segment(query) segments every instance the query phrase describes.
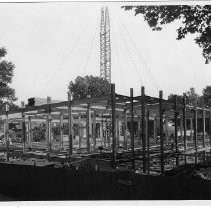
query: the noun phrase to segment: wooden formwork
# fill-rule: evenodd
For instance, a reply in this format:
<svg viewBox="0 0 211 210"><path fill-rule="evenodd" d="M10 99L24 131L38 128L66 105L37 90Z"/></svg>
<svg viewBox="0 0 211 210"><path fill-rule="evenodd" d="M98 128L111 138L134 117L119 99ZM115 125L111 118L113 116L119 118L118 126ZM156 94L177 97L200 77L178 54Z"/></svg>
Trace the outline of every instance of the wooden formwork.
<svg viewBox="0 0 211 210"><path fill-rule="evenodd" d="M48 97L47 104L36 106L26 106L22 103L22 107L14 110L0 111L1 116L5 118L5 146L1 146L6 149L7 157L9 161L9 154L11 153L8 142L8 124L16 121L22 123L22 154L29 152L26 145L32 145L31 124L34 121L46 122L46 135L47 155L48 159L57 150L52 148L51 126L53 122L60 122L60 147L58 150L64 152L63 124L68 122L68 145L66 155L70 158L75 155L75 149L79 154L82 150L81 145L83 138L79 131L79 147L74 149L73 140L74 135L73 130L73 121L81 125L81 121L85 120L86 131L86 154L90 156L94 152L102 156L102 147L108 147L107 152L111 158L112 167L117 168L119 162L132 162L132 169L137 169L135 163L138 160L142 162L141 166L144 173L150 172L150 161L156 157L159 161L161 174L165 172L165 160L170 156L176 159L176 166L180 165L180 158L184 157L186 164L188 155L194 155L196 164L199 156L205 158L208 151L210 151L211 139L207 144L205 136L205 119L209 119L209 135L211 135L211 116L210 109L187 105L186 102L186 96L184 95L182 103L179 103L176 96L173 102L168 100L163 99L163 92L160 90L158 98L146 95L144 87L141 87L140 96L134 96L132 87L130 90L130 96L120 95L115 92L115 85L111 83L111 90L110 94L104 96L79 100L72 100L70 92L68 95L68 100L60 102L54 103ZM175 147L175 151L171 151L166 145L164 133L164 119L172 119L175 123L174 141ZM103 119L108 119L111 125L111 131L110 142L105 142L105 138L100 131L101 148L97 148L96 129L96 122L100 122L101 127L103 124ZM198 118L202 119L203 129L201 145L199 145L197 133ZM193 136L188 143L187 133L186 135L187 126L187 120L191 121L191 133L194 129ZM150 119L153 120L154 130L153 140L150 141L149 126ZM134 121L138 122L138 126L137 145L135 145L134 128ZM123 146L120 146L120 133L119 124L121 121L122 125ZM178 135L178 129L179 125L178 120L180 120L180 127L184 127L179 140ZM157 124L159 124L159 142L156 143L157 139ZM128 139L127 133L129 125L130 138ZM192 142L193 148L190 147L190 142ZM80 117L85 116L84 120ZM98 128L102 131L102 127ZM121 153L121 158L119 159Z"/></svg>

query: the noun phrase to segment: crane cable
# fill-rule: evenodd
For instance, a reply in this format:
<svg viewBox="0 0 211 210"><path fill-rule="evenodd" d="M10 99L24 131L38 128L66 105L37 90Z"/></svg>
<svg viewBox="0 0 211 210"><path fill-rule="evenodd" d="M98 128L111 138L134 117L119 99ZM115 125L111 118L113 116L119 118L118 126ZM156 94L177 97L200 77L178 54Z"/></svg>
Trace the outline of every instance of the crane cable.
<svg viewBox="0 0 211 210"><path fill-rule="evenodd" d="M137 53L137 54L142 62L145 68L143 68L148 75L150 76L153 81L153 84L155 84L155 88L159 90L161 89L159 84L158 82L153 75L148 65L138 49L133 40L131 37L131 36L128 30L127 29L127 28L122 20L122 19L119 15L119 19L122 25L128 36L128 37L130 40L133 46Z"/></svg>
<svg viewBox="0 0 211 210"><path fill-rule="evenodd" d="M84 66L83 70L84 69L83 71L86 76L86 72L90 57L93 47L96 36L96 33L98 25L96 25L94 33L91 39L91 43L88 53L88 55L85 62Z"/></svg>
<svg viewBox="0 0 211 210"><path fill-rule="evenodd" d="M46 90L46 89L52 81L55 76L62 70L62 68L67 60L67 59L75 50L77 48L80 41L82 37L85 33L84 33L87 29L89 25L90 24L88 24L93 17L90 17L89 19L83 28L80 32L75 41L73 46L72 47L72 48L69 48L66 53L62 58L59 66L54 72L48 80L46 84L43 89L43 91ZM70 50L71 49L71 53ZM70 52L70 55L69 53Z"/></svg>
<svg viewBox="0 0 211 210"><path fill-rule="evenodd" d="M122 36L125 43L126 48L129 56L131 60L137 75L139 79L141 84L144 85L141 74L139 74L136 64L135 64L133 56L130 50L126 39L123 31L121 27L120 28L120 29L122 33L123 36ZM117 24L119 22L116 17Z"/></svg>
<svg viewBox="0 0 211 210"><path fill-rule="evenodd" d="M118 65L119 67L121 78L122 83L124 91L124 93L126 93L125 84L124 82L122 69L121 64L119 60L120 57L118 49L116 45L116 41L117 42L115 30L113 30L112 29L114 41L113 43L114 44L112 45L116 47L113 49L117 49L112 52L116 52L116 56ZM115 29L115 27L113 28ZM111 19L112 21L112 18Z"/></svg>

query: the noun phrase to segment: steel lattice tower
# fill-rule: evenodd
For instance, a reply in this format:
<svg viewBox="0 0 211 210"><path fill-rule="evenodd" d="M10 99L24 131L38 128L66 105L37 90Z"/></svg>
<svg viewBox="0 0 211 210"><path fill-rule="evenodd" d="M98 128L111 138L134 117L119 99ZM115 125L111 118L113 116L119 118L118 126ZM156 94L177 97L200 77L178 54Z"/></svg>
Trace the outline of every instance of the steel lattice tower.
<svg viewBox="0 0 211 210"><path fill-rule="evenodd" d="M110 84L111 82L111 53L110 34L110 24L108 7L105 8L105 11L103 7L101 9L101 15L100 34L100 77L107 79Z"/></svg>

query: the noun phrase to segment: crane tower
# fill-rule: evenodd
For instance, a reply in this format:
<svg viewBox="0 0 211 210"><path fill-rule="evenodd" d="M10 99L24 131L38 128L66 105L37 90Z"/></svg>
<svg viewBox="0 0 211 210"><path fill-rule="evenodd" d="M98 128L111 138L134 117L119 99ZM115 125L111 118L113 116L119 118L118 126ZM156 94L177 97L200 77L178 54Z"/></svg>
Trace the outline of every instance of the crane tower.
<svg viewBox="0 0 211 210"><path fill-rule="evenodd" d="M110 27L109 12L108 7L102 7L101 9L101 13L100 32L100 77L104 78L104 79L108 80L109 83L111 83L111 53L110 34Z"/></svg>

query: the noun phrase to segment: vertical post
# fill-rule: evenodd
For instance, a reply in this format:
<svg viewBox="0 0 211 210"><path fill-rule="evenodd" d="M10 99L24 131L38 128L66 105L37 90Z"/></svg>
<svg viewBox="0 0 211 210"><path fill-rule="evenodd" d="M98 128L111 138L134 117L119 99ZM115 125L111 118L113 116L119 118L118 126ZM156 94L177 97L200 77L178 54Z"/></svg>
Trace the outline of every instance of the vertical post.
<svg viewBox="0 0 211 210"><path fill-rule="evenodd" d="M141 121L142 131L142 142L143 158L143 173L146 173L146 133L145 124L146 126L145 117L145 90L143 86L141 88L141 93L142 99L141 103L142 111L142 117L141 119L142 123Z"/></svg>
<svg viewBox="0 0 211 210"><path fill-rule="evenodd" d="M68 132L69 148L69 157L71 157L73 148L73 131L72 126L73 128L72 121L72 95L70 91L68 93Z"/></svg>
<svg viewBox="0 0 211 210"><path fill-rule="evenodd" d="M130 109L131 115L131 128L130 132L131 138L131 145L132 161L132 168L135 169L135 157L134 142L134 111L133 96L133 88L130 88L130 96L131 110Z"/></svg>
<svg viewBox="0 0 211 210"><path fill-rule="evenodd" d="M63 124L64 116L64 115L61 111L60 116L60 146L62 150L64 147L63 135L64 133L64 122Z"/></svg>
<svg viewBox="0 0 211 210"><path fill-rule="evenodd" d="M202 113L203 127L203 133L202 142L204 148L205 146L205 110L203 106Z"/></svg>
<svg viewBox="0 0 211 210"><path fill-rule="evenodd" d="M149 110L147 110L146 121L146 126L147 124L146 129L147 139L146 137L147 141L147 167L148 165L147 169L147 172L149 175L150 171L150 149L149 134Z"/></svg>
<svg viewBox="0 0 211 210"><path fill-rule="evenodd" d="M141 122L141 117L138 117L138 146L141 147L141 123L140 120Z"/></svg>
<svg viewBox="0 0 211 210"><path fill-rule="evenodd" d="M100 130L100 134L101 146L104 145L102 146L106 147L103 134L103 113L101 116Z"/></svg>
<svg viewBox="0 0 211 210"><path fill-rule="evenodd" d="M157 120L155 115L153 123L153 130L154 142L157 142Z"/></svg>
<svg viewBox="0 0 211 210"><path fill-rule="evenodd" d="M49 138L50 144L49 142L50 150L50 154L52 151L52 140L53 142L52 135L52 115L50 115L49 122Z"/></svg>
<svg viewBox="0 0 211 210"><path fill-rule="evenodd" d="M179 125L180 129L180 134L181 136L180 137L182 143L182 141L184 136L183 133L183 128L184 130L183 125L183 116L180 116L179 120L180 122L180 127ZM179 143L179 139L178 137L178 141ZM182 113L182 115L183 115L183 114Z"/></svg>
<svg viewBox="0 0 211 210"><path fill-rule="evenodd" d="M180 165L179 164L178 149L178 116L179 114L177 108L177 103L178 103L177 99L177 95L175 95L174 100L175 115L174 117L175 123L175 142L176 156L176 166Z"/></svg>
<svg viewBox="0 0 211 210"><path fill-rule="evenodd" d="M164 152L163 137L163 105L162 107L163 99L163 91L159 91L159 107L160 123L160 144L161 160L161 173L163 174L165 170L164 161Z"/></svg>
<svg viewBox="0 0 211 210"><path fill-rule="evenodd" d="M28 119L25 123L26 131L26 141L28 144L29 146L29 126Z"/></svg>
<svg viewBox="0 0 211 210"><path fill-rule="evenodd" d="M86 134L87 148L87 152L90 153L90 105L88 102L87 106L86 121Z"/></svg>
<svg viewBox="0 0 211 210"><path fill-rule="evenodd" d="M31 147L32 137L32 127L31 116L29 116L28 119L28 139L29 147Z"/></svg>
<svg viewBox="0 0 211 210"><path fill-rule="evenodd" d="M209 142L211 148L211 109L209 109ZM210 156L211 154L211 149L210 151Z"/></svg>
<svg viewBox="0 0 211 210"><path fill-rule="evenodd" d="M48 156L50 155L51 151L51 97L47 97L47 102L48 106L47 113L47 124L46 128L47 126L46 130L47 144L48 152Z"/></svg>
<svg viewBox="0 0 211 210"><path fill-rule="evenodd" d="M93 116L93 137L94 149L96 149L96 114L94 111Z"/></svg>
<svg viewBox="0 0 211 210"><path fill-rule="evenodd" d="M169 134L168 129L168 121L167 116L165 120L164 118L165 132L164 130L165 134L165 141L167 144L168 146L169 143L168 138Z"/></svg>
<svg viewBox="0 0 211 210"><path fill-rule="evenodd" d="M9 129L8 122L8 115L9 107L7 103L6 106L6 112L5 127L5 138L6 152L6 156L8 162L9 160L9 149L8 134Z"/></svg>
<svg viewBox="0 0 211 210"><path fill-rule="evenodd" d="M124 148L126 151L127 147L127 116L126 107L123 112L124 124Z"/></svg>
<svg viewBox="0 0 211 210"><path fill-rule="evenodd" d="M79 132L78 130L79 134L79 149L81 149L82 136L81 133L82 135L81 128L81 115L82 114L78 113L78 122Z"/></svg>
<svg viewBox="0 0 211 210"><path fill-rule="evenodd" d="M190 121L190 131L191 129L190 136L190 141L193 142L193 118L191 116Z"/></svg>
<svg viewBox="0 0 211 210"><path fill-rule="evenodd" d="M22 116L22 135L23 149L23 155L26 151L26 134L25 119L24 107L24 103L22 100L21 105L22 112L21 110Z"/></svg>
<svg viewBox="0 0 211 210"><path fill-rule="evenodd" d="M104 115L102 114L101 128L102 132L101 134L103 143L105 148L106 148L106 133L104 131Z"/></svg>
<svg viewBox="0 0 211 210"><path fill-rule="evenodd" d="M183 135L184 139L184 150L186 153L187 148L187 144L186 133L187 126L186 128L186 95L184 92L183 97L183 122L184 136ZM185 164L187 161L187 157L185 154Z"/></svg>
<svg viewBox="0 0 211 210"><path fill-rule="evenodd" d="M197 136L197 109L195 106L194 111L194 145L196 153L197 156L198 147ZM195 163L197 163L197 158L195 155Z"/></svg>
<svg viewBox="0 0 211 210"><path fill-rule="evenodd" d="M202 119L203 123L202 121L203 126L203 130L202 143L204 149L205 147L205 110L203 106L202 113ZM205 151L203 151L203 160L205 160Z"/></svg>
<svg viewBox="0 0 211 210"><path fill-rule="evenodd" d="M49 114L47 114L46 123L46 142L48 152L47 150L48 156L49 154Z"/></svg>
<svg viewBox="0 0 211 210"><path fill-rule="evenodd" d="M112 145L113 161L113 168L116 168L116 135L115 128L116 122L115 124L116 119L115 108L116 108L115 101L116 96L115 91L115 84L111 84L111 103L112 119Z"/></svg>
<svg viewBox="0 0 211 210"><path fill-rule="evenodd" d="M119 148L120 144L120 136L119 123L120 122L118 118L116 121L116 129L117 143L117 148Z"/></svg>

